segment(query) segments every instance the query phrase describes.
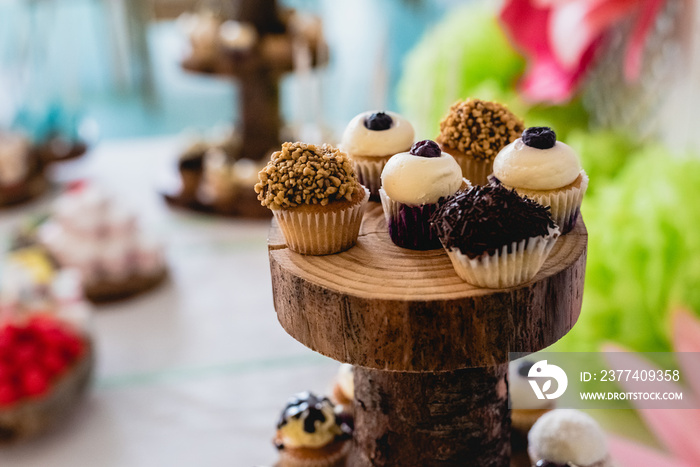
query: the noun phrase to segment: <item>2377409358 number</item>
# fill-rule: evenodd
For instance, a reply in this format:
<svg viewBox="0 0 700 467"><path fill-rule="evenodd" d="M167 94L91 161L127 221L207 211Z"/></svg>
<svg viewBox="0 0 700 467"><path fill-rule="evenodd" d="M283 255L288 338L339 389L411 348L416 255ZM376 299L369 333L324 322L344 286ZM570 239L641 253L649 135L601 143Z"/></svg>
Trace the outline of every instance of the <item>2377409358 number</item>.
<svg viewBox="0 0 700 467"><path fill-rule="evenodd" d="M679 370L601 370L600 381L606 382L625 381L672 381L677 382L680 378Z"/></svg>

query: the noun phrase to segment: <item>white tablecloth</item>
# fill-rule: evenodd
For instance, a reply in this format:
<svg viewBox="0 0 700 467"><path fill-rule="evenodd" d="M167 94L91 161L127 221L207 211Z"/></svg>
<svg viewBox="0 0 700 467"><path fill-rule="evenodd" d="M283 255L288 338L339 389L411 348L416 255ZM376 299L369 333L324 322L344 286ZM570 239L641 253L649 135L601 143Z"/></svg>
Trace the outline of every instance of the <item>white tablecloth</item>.
<svg viewBox="0 0 700 467"><path fill-rule="evenodd" d="M173 159L184 143L177 137L100 143L86 158L57 167L52 179L64 181L77 178L90 178L140 213L142 226L160 235L166 243L171 279L165 286L146 295L114 305L96 307L93 322L98 358L95 384L84 404L61 426L41 438L19 445L0 448L0 466L26 467L138 466L238 466L271 465L277 457L271 441L279 413L289 395L302 390L327 391L338 364L310 351L287 335L280 327L273 308L266 245L269 222L224 219L169 209L157 192L167 180ZM11 229L27 214L45 210L56 191L37 202L0 213L0 235L6 239Z"/></svg>

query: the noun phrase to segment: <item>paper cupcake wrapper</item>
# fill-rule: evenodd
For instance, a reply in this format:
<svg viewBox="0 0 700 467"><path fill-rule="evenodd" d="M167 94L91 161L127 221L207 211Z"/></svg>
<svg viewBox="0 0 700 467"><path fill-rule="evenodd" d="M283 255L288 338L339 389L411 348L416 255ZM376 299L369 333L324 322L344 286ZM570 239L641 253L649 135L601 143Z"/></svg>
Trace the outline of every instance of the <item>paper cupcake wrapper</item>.
<svg viewBox="0 0 700 467"><path fill-rule="evenodd" d="M359 182L364 186L369 189L371 197L376 200L379 195L379 190L381 186L381 173L389 158L387 157L381 156L370 160L366 158L353 160L354 168Z"/></svg>
<svg viewBox="0 0 700 467"><path fill-rule="evenodd" d="M493 171L493 160L489 161L477 160L464 155L456 155L452 154L455 159L461 167L463 176L467 179L474 185L484 185L488 184L488 177Z"/></svg>
<svg viewBox="0 0 700 467"><path fill-rule="evenodd" d="M401 247L416 250L440 249L441 244L429 221L431 216L439 208L437 203L418 206L412 206L397 202L388 197L384 189L379 189L380 197L390 237L393 243Z"/></svg>
<svg viewBox="0 0 700 467"><path fill-rule="evenodd" d="M280 460L277 467L339 467L345 465L345 459L349 452L351 443L349 440L344 442L341 448L322 457L316 457L306 456L299 454L292 448L290 448L280 451Z"/></svg>
<svg viewBox="0 0 700 467"><path fill-rule="evenodd" d="M361 201L345 209L334 211L309 213L282 209L273 211L288 246L293 251L301 254L316 255L321 255L339 253L352 247L356 243L364 212L367 205L369 193L365 187L365 195Z"/></svg>
<svg viewBox="0 0 700 467"><path fill-rule="evenodd" d="M458 276L467 282L478 287L491 288L503 288L512 287L527 282L535 277L549 254L559 236L559 228L550 229L548 235L528 238L511 244L511 253L506 245L491 255L485 254L479 257L472 259L456 248L446 249L448 255Z"/></svg>
<svg viewBox="0 0 700 467"><path fill-rule="evenodd" d="M550 206L551 215L554 221L559 227L562 234L566 234L574 228L580 209L581 204L589 183L589 179L586 173L582 169L581 174L582 179L579 187L570 187L565 190L557 190L544 193L533 190L515 189L518 193L531 199L544 206Z"/></svg>

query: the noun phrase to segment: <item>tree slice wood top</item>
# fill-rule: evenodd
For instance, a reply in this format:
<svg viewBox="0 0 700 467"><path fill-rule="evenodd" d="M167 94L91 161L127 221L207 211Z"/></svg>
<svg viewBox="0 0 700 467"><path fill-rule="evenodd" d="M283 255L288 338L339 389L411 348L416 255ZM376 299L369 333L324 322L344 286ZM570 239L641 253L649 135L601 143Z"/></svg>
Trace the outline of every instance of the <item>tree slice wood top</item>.
<svg viewBox="0 0 700 467"><path fill-rule="evenodd" d="M581 306L587 247L587 232L580 217L574 230L557 241L549 257L534 280L517 287L506 289L483 289L462 281L456 274L444 250L414 251L395 246L390 240L380 204L371 203L366 214L356 246L343 253L325 256L308 256L295 253L287 249L282 233L273 220L268 242L275 306L280 323L291 336L317 352L343 362L372 368L402 371L448 371L463 368L488 366L507 361L509 352L534 352L549 346L568 332L577 320Z"/></svg>

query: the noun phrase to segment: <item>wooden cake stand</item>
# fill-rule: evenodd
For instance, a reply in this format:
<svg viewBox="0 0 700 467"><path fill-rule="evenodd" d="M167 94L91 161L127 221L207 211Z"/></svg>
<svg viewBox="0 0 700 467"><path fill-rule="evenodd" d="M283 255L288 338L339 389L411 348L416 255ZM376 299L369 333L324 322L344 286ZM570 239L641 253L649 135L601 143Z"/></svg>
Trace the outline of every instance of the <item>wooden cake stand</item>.
<svg viewBox="0 0 700 467"><path fill-rule="evenodd" d="M510 419L507 375L509 352L536 352L554 343L570 330L579 316L582 300L588 234L580 217L574 230L558 240L535 280L510 289L481 289L460 280L443 250L413 251L396 247L389 238L380 204L371 203L364 219L357 245L344 253L326 256L306 256L291 252L274 220L268 243L275 308L281 325L290 335L309 348L338 361L355 364L355 433L348 466L508 466L510 461Z"/></svg>

